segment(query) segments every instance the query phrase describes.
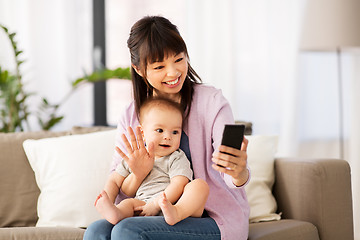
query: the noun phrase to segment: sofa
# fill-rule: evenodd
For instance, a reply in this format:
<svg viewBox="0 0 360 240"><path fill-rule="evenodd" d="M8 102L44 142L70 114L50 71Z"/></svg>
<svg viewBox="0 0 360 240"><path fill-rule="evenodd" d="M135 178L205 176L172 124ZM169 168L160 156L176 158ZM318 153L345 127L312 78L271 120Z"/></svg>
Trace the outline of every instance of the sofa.
<svg viewBox="0 0 360 240"><path fill-rule="evenodd" d="M275 181L273 185L272 193L277 202L277 213L281 216L281 220L250 223L249 240L335 240L353 240L353 220L350 169L349 165L345 160L327 159L313 159L275 158L274 165ZM32 168L23 149L23 142L27 139L37 139L52 138L87 133L104 129L94 128L89 129L81 128L74 128L68 131L60 132L52 132L44 131L34 132L0 133L0 240L30 240L34 239L69 240L82 239L85 229L80 227L59 226L39 227L35 226L38 220L37 204L40 191Z"/></svg>

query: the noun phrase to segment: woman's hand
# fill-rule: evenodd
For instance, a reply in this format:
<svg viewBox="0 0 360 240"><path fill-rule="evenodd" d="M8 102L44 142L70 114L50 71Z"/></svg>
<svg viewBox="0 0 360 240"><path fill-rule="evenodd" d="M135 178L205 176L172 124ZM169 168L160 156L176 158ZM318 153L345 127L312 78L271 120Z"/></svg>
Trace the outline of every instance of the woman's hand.
<svg viewBox="0 0 360 240"><path fill-rule="evenodd" d="M132 128L130 127L127 128L130 138L131 145L124 133L121 138L126 146L126 148L128 155L124 154L117 146L116 150L125 161L128 165L134 175L142 181L148 174L152 170L154 163L154 147L153 143L149 143L147 150L144 145L143 136L139 125L136 128L136 137Z"/></svg>
<svg viewBox="0 0 360 240"><path fill-rule="evenodd" d="M215 163L211 166L217 171L222 172L231 176L234 184L237 186L241 186L247 182L249 175L247 168L247 155L246 151L247 149L248 141L245 137L242 144L241 150L240 150L222 145L218 148L219 152L215 152L214 151L212 161Z"/></svg>

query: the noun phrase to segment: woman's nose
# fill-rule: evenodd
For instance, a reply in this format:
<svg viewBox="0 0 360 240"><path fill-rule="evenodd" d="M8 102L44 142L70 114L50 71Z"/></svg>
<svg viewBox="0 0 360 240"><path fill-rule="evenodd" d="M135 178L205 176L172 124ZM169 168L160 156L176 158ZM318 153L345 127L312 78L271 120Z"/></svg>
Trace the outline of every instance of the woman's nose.
<svg viewBox="0 0 360 240"><path fill-rule="evenodd" d="M170 65L169 67L168 65L167 74L169 77L177 77L178 73L178 72L175 66L174 65Z"/></svg>

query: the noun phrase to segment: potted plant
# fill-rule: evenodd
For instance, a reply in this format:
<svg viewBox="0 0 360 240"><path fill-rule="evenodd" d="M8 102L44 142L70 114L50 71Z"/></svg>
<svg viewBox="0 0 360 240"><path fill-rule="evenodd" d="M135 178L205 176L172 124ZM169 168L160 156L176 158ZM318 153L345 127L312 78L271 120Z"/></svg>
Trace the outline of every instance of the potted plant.
<svg viewBox="0 0 360 240"><path fill-rule="evenodd" d="M61 121L64 117L57 112L61 106L76 90L81 85L87 83L92 83L101 81L105 81L109 79L131 79L130 68L125 68L109 69L105 68L96 70L90 74L87 74L71 82L71 89L69 93L65 95L61 102L56 104L51 104L46 98L42 98L42 102L36 111L32 112L29 110L28 103L30 97L36 93L27 93L24 89L20 67L24 62L21 58L22 51L18 49L16 39L15 41L16 34L15 32L11 32L4 26L0 24L0 28L4 31L10 42L15 58L16 67L14 73L0 67L0 132L8 132L23 131L26 129L30 129L28 119L30 115L36 115L39 125L44 130L49 130Z"/></svg>

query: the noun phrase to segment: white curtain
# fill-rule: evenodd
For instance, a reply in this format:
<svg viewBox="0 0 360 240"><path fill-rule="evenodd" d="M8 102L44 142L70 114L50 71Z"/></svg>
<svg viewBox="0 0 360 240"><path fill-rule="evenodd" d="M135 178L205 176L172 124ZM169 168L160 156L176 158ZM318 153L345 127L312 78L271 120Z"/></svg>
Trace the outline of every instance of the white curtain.
<svg viewBox="0 0 360 240"><path fill-rule="evenodd" d="M25 91L37 94L29 99L28 105L33 112L37 111L41 97L46 97L51 104L59 104L71 88L70 82L90 71L92 62L91 58L92 40L92 10L91 1L85 0L74 1L70 0L0 0L0 22L7 27L9 31L17 33L16 39L20 50L25 51L21 56L25 61L21 69L25 86ZM58 111L66 116L61 123L54 128L54 130L63 130L68 129L75 125L92 125L92 110L93 102L92 95L92 87L89 85L81 88L64 103ZM14 71L14 62L10 44L1 30L0 35L1 50L0 65ZM30 119L31 130L40 130L37 120L34 116Z"/></svg>
<svg viewBox="0 0 360 240"><path fill-rule="evenodd" d="M205 82L222 89L224 94L231 103L236 120L249 121L253 123L254 134L268 134L281 135L281 155L294 155L295 125L296 120L294 107L296 99L296 77L297 49L302 2L298 0L287 1L279 0L270 1L264 0L251 1L241 0L230 0L222 1L214 0L192 1L187 1L188 27L186 39L188 45L191 63L201 76Z"/></svg>

